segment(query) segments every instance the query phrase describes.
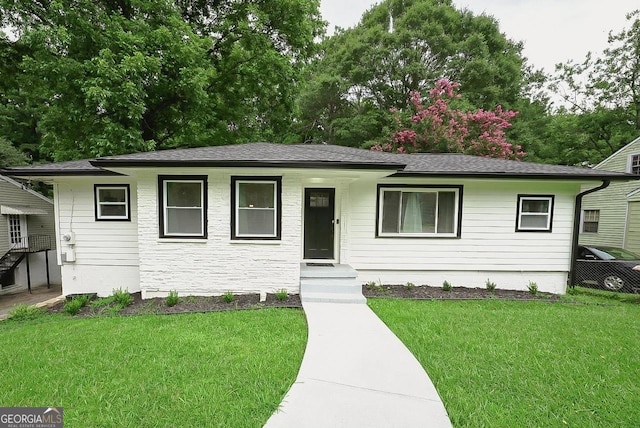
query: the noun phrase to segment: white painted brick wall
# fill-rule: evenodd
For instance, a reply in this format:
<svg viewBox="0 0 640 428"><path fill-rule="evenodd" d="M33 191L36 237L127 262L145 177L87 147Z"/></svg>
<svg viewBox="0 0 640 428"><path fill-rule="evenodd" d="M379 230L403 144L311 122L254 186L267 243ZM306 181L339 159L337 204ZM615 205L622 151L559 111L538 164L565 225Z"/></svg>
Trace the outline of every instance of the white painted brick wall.
<svg viewBox="0 0 640 428"><path fill-rule="evenodd" d="M296 175L284 175L282 181L282 232L280 241L231 241L230 236L231 208L230 181L231 173L209 172L208 177L208 236L207 240L159 239L157 196L157 173L139 177L138 187L138 222L140 257L140 284L144 297L164 296L171 290L177 290L180 295L219 295L231 290L235 293L273 292L283 288L292 293L299 293L299 267L301 248L301 221L302 187ZM267 175L262 172L243 171L242 176ZM207 175L207 171L190 170L189 174Z"/></svg>

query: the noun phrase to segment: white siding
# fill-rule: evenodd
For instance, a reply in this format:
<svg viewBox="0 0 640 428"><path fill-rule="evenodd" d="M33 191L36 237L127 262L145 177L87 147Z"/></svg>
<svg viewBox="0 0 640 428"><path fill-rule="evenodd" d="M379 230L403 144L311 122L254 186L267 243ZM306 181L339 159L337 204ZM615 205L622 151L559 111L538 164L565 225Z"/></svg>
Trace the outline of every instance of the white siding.
<svg viewBox="0 0 640 428"><path fill-rule="evenodd" d="M230 291L238 293L273 292L280 289L286 289L291 293L299 292L299 267L301 247L301 231L302 191L300 179L295 173L284 173L273 170L262 170L214 171L196 168L191 169L155 171L149 174L139 174L138 191L138 221L140 252L140 281L144 298L166 295L170 290L176 290L183 295L218 295ZM232 176L282 176L282 233L280 241L231 241L230 236L231 212L231 188L230 181ZM195 240L159 238L158 213L158 174L177 175L208 175L208 238Z"/></svg>
<svg viewBox="0 0 640 428"><path fill-rule="evenodd" d="M59 261L64 260L63 254L75 252L75 262L62 262L63 295L94 292L102 296L110 295L114 289L120 288L135 292L140 290L138 272L138 237L137 228L136 183L131 178L109 177L78 177L56 181L54 199L57 206L56 212L58 253ZM95 217L94 184L130 184L131 221L96 221ZM69 245L61 236L73 232L75 236L75 245Z"/></svg>
<svg viewBox="0 0 640 428"><path fill-rule="evenodd" d="M484 286L484 281L489 278L503 288L525 289L529 281L537 282L541 290L563 293L570 265L571 237L573 222L574 197L579 185L553 182L468 180L387 179L379 183L408 184L463 185L461 238L375 238L377 181L356 182L351 185L348 220L346 224L348 239L343 241L343 263L348 263L359 271L361 281L380 280L384 282L401 283L411 280L417 284L440 284L445 278L457 285L475 287ZM515 232L518 194L555 195L552 232Z"/></svg>
<svg viewBox="0 0 640 428"><path fill-rule="evenodd" d="M376 179L381 172L304 170L175 168L171 169L137 169L134 178L79 178L57 181L58 217L58 237L72 230L76 237L75 253L77 261L63 265L63 293L97 292L104 295L119 287L141 292L145 298L165 295L175 289L182 295L217 295L230 291L237 293L271 292L283 288L294 294L299 291L299 264L302 258L303 188L308 187L336 187L337 216L340 220L338 262L350 264L360 272L360 281L379 280L388 283L440 284L446 279L456 285L483 287L487 278L497 283L499 288L525 289L529 281L535 281L542 291L564 292L570 260L574 197L579 188L578 184L546 181L394 178ZM375 238L377 183L402 184L463 185L461 238ZM281 239L277 241L234 241L230 239L231 216L231 176L282 176L282 224ZM208 179L207 239L181 239L159 238L158 211L158 175L206 175ZM132 222L95 222L93 188L94 183L104 184L131 183ZM555 195L552 232L515 232L518 194ZM62 253L71 248L59 241Z"/></svg>
<svg viewBox="0 0 640 428"><path fill-rule="evenodd" d="M628 201L626 195L640 188L640 181L634 180L625 182L613 182L605 189L586 195L583 200L582 210L600 210L598 233L580 233L579 242L584 245L605 245L632 249L625 241L625 229L628 223L635 224L639 219L627 219ZM640 154L640 138L638 138L596 166L596 169L619 172L629 172L629 160L631 155ZM640 241L640 233L635 229L626 239L629 243ZM582 187L583 191L597 186L592 185ZM635 249L637 245L632 244Z"/></svg>

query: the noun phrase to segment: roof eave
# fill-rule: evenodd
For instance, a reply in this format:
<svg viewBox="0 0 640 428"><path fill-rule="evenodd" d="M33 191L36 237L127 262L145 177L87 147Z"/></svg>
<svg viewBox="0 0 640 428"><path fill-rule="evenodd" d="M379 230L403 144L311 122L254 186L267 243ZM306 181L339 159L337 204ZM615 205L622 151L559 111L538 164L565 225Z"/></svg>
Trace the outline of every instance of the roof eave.
<svg viewBox="0 0 640 428"><path fill-rule="evenodd" d="M18 177L44 177L67 176L121 176L122 174L115 172L102 169L71 169L67 170L53 169L40 169L36 170L24 169L5 169L0 170L0 174Z"/></svg>
<svg viewBox="0 0 640 428"><path fill-rule="evenodd" d="M241 167L272 168L303 168L326 169L371 169L400 170L405 168L406 164L396 163L367 163L351 162L329 161L253 161L223 161L201 160L175 161L177 160L137 160L105 159L99 159L90 162L93 166L101 168L128 167L134 168L137 167L233 167L237 168Z"/></svg>
<svg viewBox="0 0 640 428"><path fill-rule="evenodd" d="M572 174L525 173L514 173L508 172L502 173L490 172L486 173L478 172L429 172L399 171L389 177L423 177L427 176L432 177L459 178L506 178L529 179L556 180L600 180L627 181L640 179L640 176L627 176L602 174L594 175Z"/></svg>

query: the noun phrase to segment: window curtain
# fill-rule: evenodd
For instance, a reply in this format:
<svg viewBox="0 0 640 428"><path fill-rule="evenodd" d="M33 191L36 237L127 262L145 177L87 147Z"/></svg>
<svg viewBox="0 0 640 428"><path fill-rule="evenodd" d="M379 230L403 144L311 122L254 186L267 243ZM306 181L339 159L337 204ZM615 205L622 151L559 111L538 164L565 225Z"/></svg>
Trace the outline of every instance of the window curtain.
<svg viewBox="0 0 640 428"><path fill-rule="evenodd" d="M406 233L418 233L422 232L422 217L421 206L418 193L403 193L403 200L402 219L401 232Z"/></svg>
<svg viewBox="0 0 640 428"><path fill-rule="evenodd" d="M438 199L438 233L454 233L455 209L455 192L439 192Z"/></svg>

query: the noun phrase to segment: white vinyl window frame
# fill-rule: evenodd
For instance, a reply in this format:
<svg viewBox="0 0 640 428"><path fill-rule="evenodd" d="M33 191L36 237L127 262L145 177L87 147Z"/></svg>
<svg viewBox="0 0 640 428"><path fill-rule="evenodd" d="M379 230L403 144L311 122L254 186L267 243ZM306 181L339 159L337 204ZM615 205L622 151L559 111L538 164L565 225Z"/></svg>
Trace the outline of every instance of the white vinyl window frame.
<svg viewBox="0 0 640 428"><path fill-rule="evenodd" d="M95 210L95 220L101 220L130 221L130 189L129 185L100 185L98 184L94 186ZM103 200L102 193L107 190L122 190L124 194L124 201L111 202ZM125 213L124 215L111 215L103 214L102 208L107 206L120 206L124 207Z"/></svg>
<svg viewBox="0 0 640 428"><path fill-rule="evenodd" d="M640 154L638 153L633 153L629 155L628 159L628 163L627 172L631 174L638 175L640 175Z"/></svg>
<svg viewBox="0 0 640 428"><path fill-rule="evenodd" d="M160 203L160 238L207 238L207 181L206 177L180 176L159 176L159 187L161 192ZM200 205L187 207L185 206L168 205L168 183L196 183L200 185ZM198 209L200 212L200 228L201 232L197 233L183 232L168 232L168 210L183 210L194 210Z"/></svg>
<svg viewBox="0 0 640 428"><path fill-rule="evenodd" d="M277 240L281 239L281 177L232 177L232 211L232 240ZM273 191L272 195L273 207L240 207L240 186L243 184L271 184ZM241 233L241 219L240 212L243 210L250 210L273 211L273 233L265 233L261 234L251 233Z"/></svg>
<svg viewBox="0 0 640 428"><path fill-rule="evenodd" d="M26 241L28 235L27 230L27 220L25 215L12 214L7 216L8 227L9 241L10 245L14 247L19 247L21 248L27 246L28 243Z"/></svg>
<svg viewBox="0 0 640 428"><path fill-rule="evenodd" d="M436 238L460 238L460 227L459 223L460 219L461 199L462 186L443 187L417 186L388 186L380 185L378 191L377 220L377 237ZM432 193L436 194L434 232L383 232L384 200L384 196L385 192L401 192L400 201L402 201L402 194L407 193ZM454 210L452 219L453 225L452 232L438 232L438 214L440 197L439 192L454 192ZM398 207L398 219L402 218L402 202ZM403 228L400 223L399 228Z"/></svg>
<svg viewBox="0 0 640 428"><path fill-rule="evenodd" d="M551 232L552 228L554 197L553 195L518 195L517 215L516 232ZM547 201L547 210L543 212L537 212L527 211L523 209L526 201ZM527 226L522 226L522 221L523 217L544 217L546 220L544 225L539 227Z"/></svg>

